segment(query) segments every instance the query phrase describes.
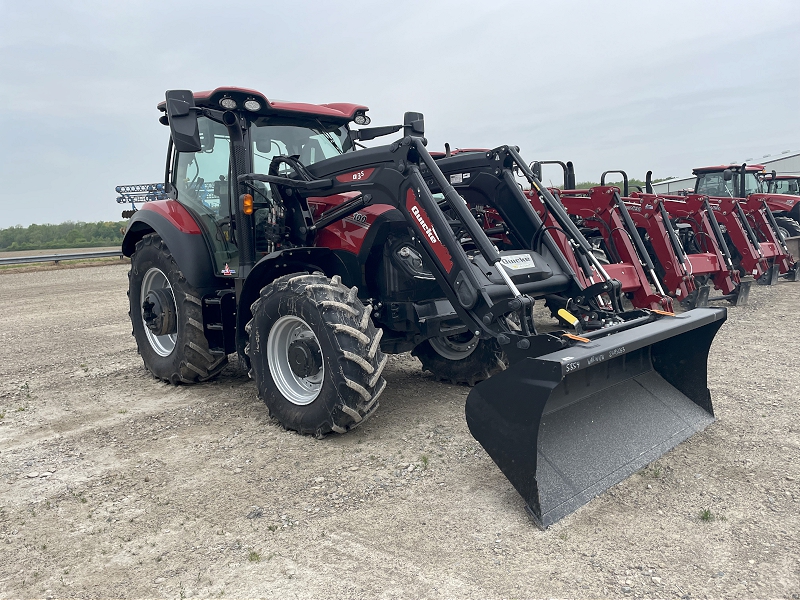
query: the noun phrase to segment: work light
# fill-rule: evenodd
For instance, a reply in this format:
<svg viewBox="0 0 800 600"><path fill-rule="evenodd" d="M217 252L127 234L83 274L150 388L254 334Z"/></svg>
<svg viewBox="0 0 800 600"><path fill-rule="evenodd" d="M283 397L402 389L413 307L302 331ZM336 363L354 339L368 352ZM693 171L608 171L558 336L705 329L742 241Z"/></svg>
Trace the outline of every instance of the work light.
<svg viewBox="0 0 800 600"><path fill-rule="evenodd" d="M237 108L237 103L233 98L227 97L223 97L219 103L221 107L227 110L233 110Z"/></svg>

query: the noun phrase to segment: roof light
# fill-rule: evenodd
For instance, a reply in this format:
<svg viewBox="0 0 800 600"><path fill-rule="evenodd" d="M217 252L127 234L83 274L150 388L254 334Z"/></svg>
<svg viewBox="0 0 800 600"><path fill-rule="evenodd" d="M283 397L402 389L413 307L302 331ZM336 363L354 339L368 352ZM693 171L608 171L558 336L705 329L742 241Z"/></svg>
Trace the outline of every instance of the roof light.
<svg viewBox="0 0 800 600"><path fill-rule="evenodd" d="M252 112L256 112L261 109L261 105L256 99L250 98L245 101L243 105L245 109Z"/></svg>
<svg viewBox="0 0 800 600"><path fill-rule="evenodd" d="M227 97L223 97L219 103L221 107L227 110L233 110L237 108L237 103L233 98Z"/></svg>
<svg viewBox="0 0 800 600"><path fill-rule="evenodd" d="M356 114L354 118L354 122L359 125L368 125L371 121L371 119L362 112Z"/></svg>

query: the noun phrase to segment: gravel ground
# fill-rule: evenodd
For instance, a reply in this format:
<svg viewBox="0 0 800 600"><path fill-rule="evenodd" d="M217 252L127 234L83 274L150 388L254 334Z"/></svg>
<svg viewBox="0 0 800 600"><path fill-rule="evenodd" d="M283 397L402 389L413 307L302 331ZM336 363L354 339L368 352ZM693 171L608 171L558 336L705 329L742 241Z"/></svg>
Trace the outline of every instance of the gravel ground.
<svg viewBox="0 0 800 600"><path fill-rule="evenodd" d="M733 308L711 351L710 381L718 422L542 533L526 518L520 498L468 432L462 412L467 388L436 383L410 355L393 356L385 372L389 385L375 417L353 432L319 441L284 431L269 419L251 381L233 363L215 381L192 387L161 384L145 372L130 333L126 301L127 266L0 273L0 597L154 597L511 598L515 597L800 598L800 382L795 317L800 285L784 282L773 288L754 288L748 307Z"/></svg>

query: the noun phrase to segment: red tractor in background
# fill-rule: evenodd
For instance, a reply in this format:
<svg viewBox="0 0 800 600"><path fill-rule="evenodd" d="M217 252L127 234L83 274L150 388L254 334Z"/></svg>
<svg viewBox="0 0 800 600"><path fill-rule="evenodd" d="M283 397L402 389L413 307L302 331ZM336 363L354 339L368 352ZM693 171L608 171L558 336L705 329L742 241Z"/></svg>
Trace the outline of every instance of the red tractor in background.
<svg viewBox="0 0 800 600"><path fill-rule="evenodd" d="M794 174L772 172L770 173L764 173L759 177L767 187L766 192L770 194L776 194L800 196L800 176Z"/></svg>

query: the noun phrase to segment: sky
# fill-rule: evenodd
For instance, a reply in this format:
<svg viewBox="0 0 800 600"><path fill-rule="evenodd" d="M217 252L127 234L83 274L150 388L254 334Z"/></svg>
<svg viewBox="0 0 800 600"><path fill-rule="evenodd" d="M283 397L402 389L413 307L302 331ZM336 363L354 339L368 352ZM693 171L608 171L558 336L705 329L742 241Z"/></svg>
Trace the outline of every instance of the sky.
<svg viewBox="0 0 800 600"><path fill-rule="evenodd" d="M693 167L800 150L800 3L795 0L729 1L640 0L436 1L225 1L0 1L0 223L0 228L35 223L119 220L122 207L115 202L115 185L163 181L168 134L155 107L167 89L205 90L228 85L257 89L270 98L316 103L351 102L369 106L373 126L401 123L404 111L424 112L429 149L518 145L525 160L573 160L579 180L597 181L604 170L623 169L638 179L651 169L656 177L689 175ZM545 182L561 183L559 173L545 170Z"/></svg>

